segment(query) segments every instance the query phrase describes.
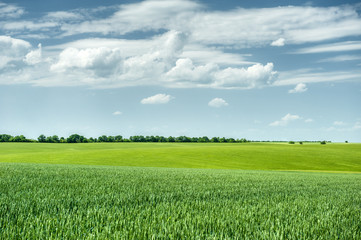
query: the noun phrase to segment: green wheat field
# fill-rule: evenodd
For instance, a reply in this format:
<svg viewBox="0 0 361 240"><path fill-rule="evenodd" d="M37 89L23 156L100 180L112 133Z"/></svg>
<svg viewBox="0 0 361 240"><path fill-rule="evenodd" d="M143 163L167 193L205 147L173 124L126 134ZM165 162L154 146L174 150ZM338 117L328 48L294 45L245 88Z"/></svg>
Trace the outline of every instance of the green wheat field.
<svg viewBox="0 0 361 240"><path fill-rule="evenodd" d="M0 143L0 239L361 239L361 144L326 144L306 143L302 145L281 143L204 143L104 143L82 144L10 143Z"/></svg>

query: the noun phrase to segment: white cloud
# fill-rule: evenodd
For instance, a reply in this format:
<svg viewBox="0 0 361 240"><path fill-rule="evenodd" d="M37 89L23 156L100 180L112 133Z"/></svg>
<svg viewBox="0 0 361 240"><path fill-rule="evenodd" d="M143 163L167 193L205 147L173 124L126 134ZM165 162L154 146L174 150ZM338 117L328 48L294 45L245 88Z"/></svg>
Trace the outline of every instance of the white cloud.
<svg viewBox="0 0 361 240"><path fill-rule="evenodd" d="M314 120L310 118L309 118L305 120L305 123L309 123L314 122Z"/></svg>
<svg viewBox="0 0 361 240"><path fill-rule="evenodd" d="M347 41L345 42L340 42L336 43L319 45L311 47L305 48L303 48L297 51L296 51L292 53L303 54L317 53L330 52L349 51L360 50L361 48L361 41Z"/></svg>
<svg viewBox="0 0 361 240"><path fill-rule="evenodd" d="M289 124L290 122L301 119L300 116L296 115L293 115L289 113L287 114L280 120L275 121L269 124L271 126L285 126Z"/></svg>
<svg viewBox="0 0 361 240"><path fill-rule="evenodd" d="M317 62L340 62L349 61L360 60L361 58L361 56L353 55L339 55L341 56L337 56L329 58L322 59Z"/></svg>
<svg viewBox="0 0 361 240"><path fill-rule="evenodd" d="M0 36L0 69L7 67L10 67L18 62L22 62L22 61L31 48L31 44L29 42L19 39L12 38L8 36Z"/></svg>
<svg viewBox="0 0 361 240"><path fill-rule="evenodd" d="M277 72L273 70L273 63L267 63L266 65L256 64L247 68L233 68L229 67L225 69L219 71L214 74L215 80L213 86L221 88L251 88L264 86L269 85L273 83L277 76Z"/></svg>
<svg viewBox="0 0 361 240"><path fill-rule="evenodd" d="M121 35L137 31L142 31L177 30L188 34L191 42L206 45L220 44L221 46L244 47L269 45L276 46L283 46L286 38L288 44L300 44L310 42L317 42L355 36L359 36L361 31L361 20L354 6L321 7L303 6L288 6L269 8L258 8L248 9L240 8L224 11L211 11L205 5L189 0L171 0L167 1L155 0L149 0L136 3L119 5L116 11L109 17L87 20L75 23L67 22L59 24L63 35L71 35L84 33L117 34ZM59 12L55 15L68 15L72 13Z"/></svg>
<svg viewBox="0 0 361 240"><path fill-rule="evenodd" d="M70 20L79 19L83 18L81 14L73 12L59 11L55 11L57 12L50 12L45 16L48 18L55 20Z"/></svg>
<svg viewBox="0 0 361 240"><path fill-rule="evenodd" d="M119 111L116 111L112 113L113 115L118 116L116 115L121 115L123 113Z"/></svg>
<svg viewBox="0 0 361 240"><path fill-rule="evenodd" d="M3 3L0 2L0 18L5 18L3 19L12 18L17 18L24 14L24 9L13 4L9 4Z"/></svg>
<svg viewBox="0 0 361 240"><path fill-rule="evenodd" d="M8 21L0 24L0 28L1 28L6 31L15 32L23 31L27 30L32 31L38 31L49 32L50 30L54 30L54 28L59 27L59 23L51 21L47 22L42 22L24 21Z"/></svg>
<svg viewBox="0 0 361 240"><path fill-rule="evenodd" d="M361 72L356 71L338 72L315 72L300 73L295 75L290 72L276 73L273 63L264 64L248 61L249 54L239 54L239 52L247 53L251 47L274 45L279 46L284 45L286 38L288 45L337 39L346 36L360 36L361 20L353 6L329 7L325 8L308 6L249 9L238 8L224 11L214 11L197 2L186 0L148 0L136 3L112 6L113 14L92 14L96 9L78 9L70 11L51 12L34 21L22 19L18 21L11 19L0 23L0 28L5 34L10 33L16 36L61 37L78 33L103 33L107 38L83 39L58 45L34 49L28 42L28 47L20 54L18 50L12 49L8 54L0 54L0 68L27 63L27 69L22 69L22 76L18 76L19 81L42 86L70 86L84 85L96 88L110 88L145 85L171 87L195 87L229 89L246 89L269 86L306 84L312 82L347 80L353 80L361 78ZM338 48L358 48L360 41L315 46L325 52L325 47ZM119 39L119 35L130 33L136 31L145 32L143 39L135 40ZM2 83L9 84L7 80L17 74L9 71L0 75ZM154 35L154 32L165 32L164 34Z"/></svg>
<svg viewBox="0 0 361 240"><path fill-rule="evenodd" d="M355 70L351 72L349 71L329 71L325 72L318 69L301 69L294 71L290 71L278 72L278 79L272 84L275 86L296 85L300 83L305 83L303 84L310 83L324 82L343 81L358 81L361 77L361 71Z"/></svg>
<svg viewBox="0 0 361 240"><path fill-rule="evenodd" d="M341 126L345 125L345 123L341 121L335 121L334 120L333 125L337 126Z"/></svg>
<svg viewBox="0 0 361 240"><path fill-rule="evenodd" d="M309 89L305 86L307 85L303 83L298 83L295 87L294 89L289 90L289 93L299 93L307 91Z"/></svg>
<svg viewBox="0 0 361 240"><path fill-rule="evenodd" d="M285 44L285 39L284 38L280 38L274 41L269 45L273 46L277 46L278 47L286 45Z"/></svg>
<svg viewBox="0 0 361 240"><path fill-rule="evenodd" d="M223 99L221 98L215 98L211 100L208 104L208 106L218 108L230 105Z"/></svg>
<svg viewBox="0 0 361 240"><path fill-rule="evenodd" d="M143 104L165 104L169 102L171 100L175 98L170 95L164 94L156 94L156 95L146 98L142 99L141 102Z"/></svg>
<svg viewBox="0 0 361 240"><path fill-rule="evenodd" d="M38 49L30 51L25 57L24 60L27 64L32 65L36 64L41 62L42 58L42 48L41 44L38 44Z"/></svg>
<svg viewBox="0 0 361 240"><path fill-rule="evenodd" d="M98 48L90 48L82 50L74 48L68 48L61 52L59 56L59 61L56 63L51 65L50 70L57 72L63 72L70 71L74 69L88 69L93 71L96 75L101 76L106 76L116 72L117 67L121 64L122 60L121 54L118 49L111 49L103 47Z"/></svg>
<svg viewBox="0 0 361 240"><path fill-rule="evenodd" d="M264 65L257 63L247 68L235 66L223 68L229 64L224 64L223 60L218 60L219 64L215 63L222 54L218 56L209 49L203 47L202 51L209 53L210 58L206 61L196 57L198 64L194 63L190 58L181 58L190 53L183 50L187 40L186 34L175 31L170 31L146 41L103 39L89 39L52 47L46 49L52 52L62 50L57 60L51 65L50 70L54 73L69 75L68 79L73 75L78 78L73 80L99 88L108 88L144 85L159 85L172 88L177 87L188 88L192 87L221 88L252 88L270 85L277 76L272 63ZM225 54L224 58L235 58L236 54ZM247 63L239 59L235 63L241 64ZM79 79L79 74L85 76Z"/></svg>
<svg viewBox="0 0 361 240"><path fill-rule="evenodd" d="M85 21L79 24L65 24L61 27L66 33L66 35L71 35L79 33L83 33L96 32L104 34L112 33L123 34L135 31L144 31L165 29L169 30L178 28L174 27L170 25L176 25L187 20L190 16L188 14L201 8L201 5L189 0L171 0L167 1L157 0L149 0L137 3L120 5L118 10L110 17L98 20Z"/></svg>

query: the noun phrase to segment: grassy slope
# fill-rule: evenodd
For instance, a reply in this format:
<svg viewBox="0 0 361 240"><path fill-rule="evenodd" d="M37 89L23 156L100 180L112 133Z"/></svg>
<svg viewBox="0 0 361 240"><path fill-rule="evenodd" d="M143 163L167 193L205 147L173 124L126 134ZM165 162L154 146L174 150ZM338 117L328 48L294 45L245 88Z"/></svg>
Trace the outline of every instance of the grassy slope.
<svg viewBox="0 0 361 240"><path fill-rule="evenodd" d="M33 143L0 143L0 162L47 163L125 166L158 167L195 168L241 169L278 170L304 170L327 171L346 171L361 172L361 144L328 144L324 145L314 144L295 145L275 143L224 144L148 143L107 143L85 144L55 144Z"/></svg>

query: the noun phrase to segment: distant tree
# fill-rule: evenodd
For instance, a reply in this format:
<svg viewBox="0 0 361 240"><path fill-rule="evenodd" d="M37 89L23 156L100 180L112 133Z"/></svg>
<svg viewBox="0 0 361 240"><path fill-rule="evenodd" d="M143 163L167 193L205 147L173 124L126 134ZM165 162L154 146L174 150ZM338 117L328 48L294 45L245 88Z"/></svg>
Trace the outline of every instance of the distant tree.
<svg viewBox="0 0 361 240"><path fill-rule="evenodd" d="M46 136L42 134L38 137L38 141L41 142L46 142Z"/></svg>
<svg viewBox="0 0 361 240"><path fill-rule="evenodd" d="M290 141L287 143L291 144L295 144L295 142L294 141Z"/></svg>
<svg viewBox="0 0 361 240"><path fill-rule="evenodd" d="M108 138L107 142L115 142L115 137L113 136L108 136Z"/></svg>
<svg viewBox="0 0 361 240"><path fill-rule="evenodd" d="M56 135L54 135L50 138L52 138L52 142L55 143L59 143L60 141L59 137Z"/></svg>
<svg viewBox="0 0 361 240"><path fill-rule="evenodd" d="M225 140L227 139L223 137L221 138L219 138L219 142L223 143L228 141Z"/></svg>
<svg viewBox="0 0 361 240"><path fill-rule="evenodd" d="M0 142L10 142L13 137L13 136L6 134L1 134L0 137Z"/></svg>
<svg viewBox="0 0 361 240"><path fill-rule="evenodd" d="M103 136L98 137L98 142L108 142L108 137L105 135L101 135Z"/></svg>
<svg viewBox="0 0 361 240"><path fill-rule="evenodd" d="M345 143L348 143L348 141L345 141Z"/></svg>
<svg viewBox="0 0 361 240"><path fill-rule="evenodd" d="M218 137L215 137L211 138L210 142L215 142L213 143L219 142L219 138Z"/></svg>
<svg viewBox="0 0 361 240"><path fill-rule="evenodd" d="M200 137L198 140L198 142L204 142L202 143L206 142L209 142L209 138L206 136L202 136L204 137Z"/></svg>
<svg viewBox="0 0 361 240"><path fill-rule="evenodd" d="M325 139L324 141L321 141L320 144L326 144L326 143Z"/></svg>
<svg viewBox="0 0 361 240"><path fill-rule="evenodd" d="M84 139L87 139L83 136L81 136L77 134L73 134L67 138L67 143L80 143L84 142Z"/></svg>
<svg viewBox="0 0 361 240"><path fill-rule="evenodd" d="M171 136L170 135L167 139L167 142L175 142L175 138Z"/></svg>
<svg viewBox="0 0 361 240"><path fill-rule="evenodd" d="M233 138L229 138L228 140L227 138L227 142L232 143L233 143L237 141Z"/></svg>
<svg viewBox="0 0 361 240"><path fill-rule="evenodd" d="M298 143L301 145L304 143L302 141Z"/></svg>
<svg viewBox="0 0 361 240"><path fill-rule="evenodd" d="M12 138L11 139L12 142L25 142L28 140L22 135L18 136L16 136Z"/></svg>
<svg viewBox="0 0 361 240"><path fill-rule="evenodd" d="M118 135L114 137L116 142L122 142L123 141L123 137L120 135Z"/></svg>

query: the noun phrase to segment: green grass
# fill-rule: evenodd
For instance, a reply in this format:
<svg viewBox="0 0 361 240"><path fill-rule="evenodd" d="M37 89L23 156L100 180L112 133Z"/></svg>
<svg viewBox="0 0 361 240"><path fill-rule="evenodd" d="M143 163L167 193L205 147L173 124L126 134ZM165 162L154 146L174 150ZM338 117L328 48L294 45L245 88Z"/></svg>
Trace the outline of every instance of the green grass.
<svg viewBox="0 0 361 240"><path fill-rule="evenodd" d="M261 143L233 144L207 143L203 144L197 143L108 143L82 144L57 144L35 143L0 143L0 162L39 163L70 164L126 166L155 167L184 168L242 169L259 170L291 170L326 171L338 171L361 172L361 144L313 144L293 145L285 143Z"/></svg>
<svg viewBox="0 0 361 240"><path fill-rule="evenodd" d="M223 144L149 143L46 144L41 143L0 143L0 239L361 239L361 144L309 144L297 145L274 143Z"/></svg>
<svg viewBox="0 0 361 240"><path fill-rule="evenodd" d="M361 174L346 173L320 173L232 170L159 168L38 164L22 164L0 163L0 239L361 239Z"/></svg>

